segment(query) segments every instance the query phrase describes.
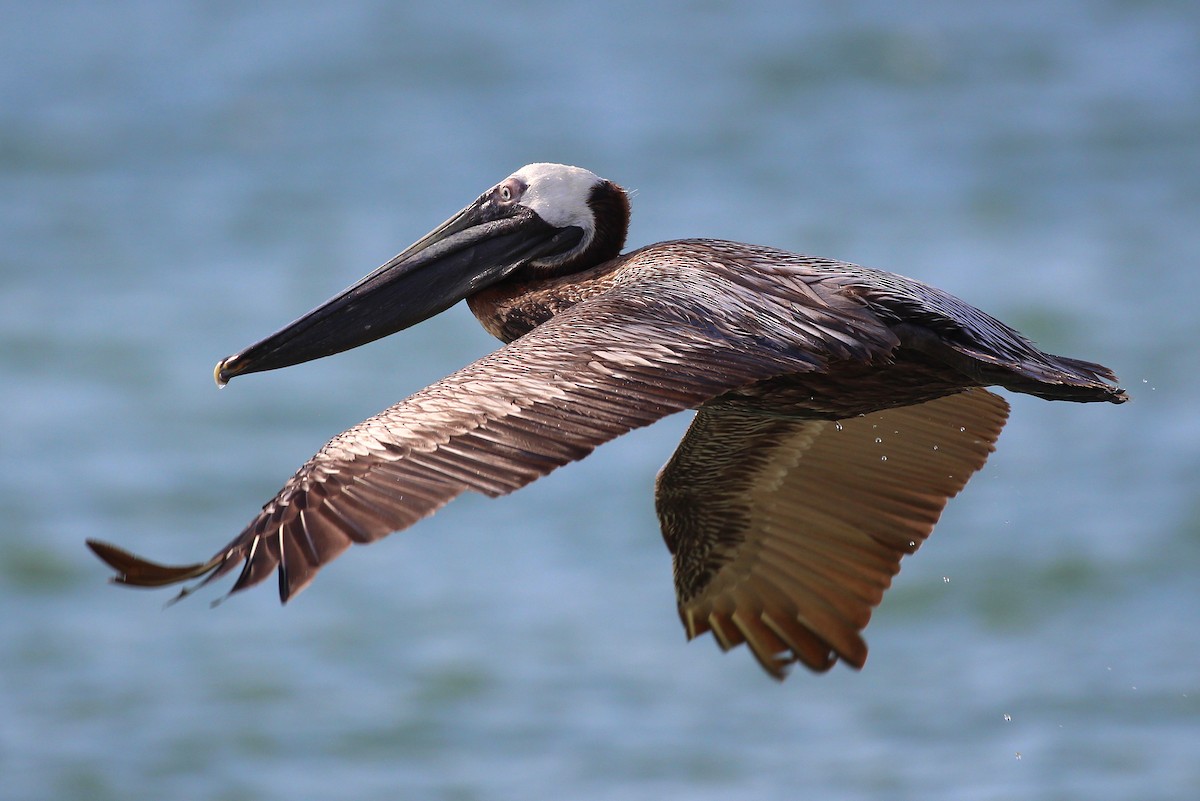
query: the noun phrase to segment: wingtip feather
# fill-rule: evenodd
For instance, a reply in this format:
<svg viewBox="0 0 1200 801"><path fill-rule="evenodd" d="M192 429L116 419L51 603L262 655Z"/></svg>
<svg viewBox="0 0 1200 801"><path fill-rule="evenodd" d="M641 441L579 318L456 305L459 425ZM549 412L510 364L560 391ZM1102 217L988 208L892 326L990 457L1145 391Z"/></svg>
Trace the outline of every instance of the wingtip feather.
<svg viewBox="0 0 1200 801"><path fill-rule="evenodd" d="M202 576L217 567L221 561L218 557L206 562L179 566L165 565L141 558L123 549L108 543L93 539L87 539L86 544L93 553L115 571L117 575L110 580L114 583L142 587L160 587L178 583Z"/></svg>

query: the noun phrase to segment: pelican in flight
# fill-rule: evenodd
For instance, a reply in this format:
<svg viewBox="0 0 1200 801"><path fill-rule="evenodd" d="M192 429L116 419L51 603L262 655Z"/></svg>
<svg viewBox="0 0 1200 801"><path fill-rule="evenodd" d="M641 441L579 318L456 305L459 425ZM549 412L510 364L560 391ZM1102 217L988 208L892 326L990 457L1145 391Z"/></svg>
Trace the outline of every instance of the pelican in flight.
<svg viewBox="0 0 1200 801"><path fill-rule="evenodd" d="M512 492L624 433L683 410L697 410L689 429L656 480L655 500L664 540L672 555L679 614L689 640L708 631L725 651L744 642L767 674L781 679L793 662L823 672L839 660L861 669L868 651L861 634L901 563L926 540L946 504L984 464L1007 418L1007 402L983 388L994 385L1051 400L1125 402L1113 372L1098 364L1048 354L1010 327L944 291L888 272L767 247L708 239L669 240L623 254L630 204L623 188L582 168L537 162L524 166L365 278L284 328L216 365L216 382L336 354L414 325L463 300L502 347L333 438L296 472L238 536L206 562L178 567L152 563L104 542L88 541L93 551L117 572L115 583L154 588L203 577L198 587L241 567L230 593L256 585L275 571L283 603L307 586L319 570L353 544L366 544L413 525L468 489L494 497Z"/></svg>

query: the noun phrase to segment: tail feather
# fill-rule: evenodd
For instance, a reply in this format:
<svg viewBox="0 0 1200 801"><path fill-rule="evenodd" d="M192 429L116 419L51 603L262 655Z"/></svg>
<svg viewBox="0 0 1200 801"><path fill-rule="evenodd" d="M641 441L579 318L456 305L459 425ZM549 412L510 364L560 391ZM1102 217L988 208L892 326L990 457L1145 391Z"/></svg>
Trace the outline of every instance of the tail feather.
<svg viewBox="0 0 1200 801"><path fill-rule="evenodd" d="M1006 375L996 383L1011 390L1050 400L1061 400L1079 402L1107 402L1119 404L1129 400L1128 394L1116 384L1118 379L1114 372L1105 366L1091 362L1039 352L1037 360L1027 359L1007 366Z"/></svg>
<svg viewBox="0 0 1200 801"><path fill-rule="evenodd" d="M1097 363L1045 353L1018 333L1006 327L996 329L1005 336L994 333L989 339L947 338L925 326L903 323L894 327L903 345L922 352L950 366L984 386L1000 386L1013 391L1052 400L1123 403L1130 399L1127 393L1117 385L1118 378L1112 370ZM992 320L998 328L1003 325Z"/></svg>

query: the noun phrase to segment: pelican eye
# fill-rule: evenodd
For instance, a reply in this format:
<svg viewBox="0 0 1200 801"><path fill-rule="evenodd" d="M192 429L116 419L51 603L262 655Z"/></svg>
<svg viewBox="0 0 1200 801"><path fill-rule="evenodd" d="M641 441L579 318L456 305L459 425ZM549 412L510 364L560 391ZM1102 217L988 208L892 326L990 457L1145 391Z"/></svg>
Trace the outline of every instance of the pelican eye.
<svg viewBox="0 0 1200 801"><path fill-rule="evenodd" d="M526 187L520 182L515 179L510 178L499 185L496 190L496 196L500 203L512 203L519 199Z"/></svg>

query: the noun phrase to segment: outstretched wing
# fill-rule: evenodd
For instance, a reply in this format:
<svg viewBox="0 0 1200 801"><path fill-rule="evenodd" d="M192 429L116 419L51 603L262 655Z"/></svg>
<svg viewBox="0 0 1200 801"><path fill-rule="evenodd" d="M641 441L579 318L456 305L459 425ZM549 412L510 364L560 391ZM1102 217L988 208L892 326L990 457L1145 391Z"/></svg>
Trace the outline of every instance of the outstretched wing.
<svg viewBox="0 0 1200 801"><path fill-rule="evenodd" d="M117 583L157 587L207 575L203 584L244 565L231 593L258 583L278 568L280 597L284 601L306 586L318 570L354 543L368 543L417 522L468 489L495 496L513 491L560 466L583 457L604 441L683 409L692 408L727 391L775 375L824 369L831 359L885 359L898 342L892 332L859 303L833 295L816 304L809 300L819 288L796 288L793 299L782 287L772 296L755 295L712 270L678 268L670 277L631 279L566 310L519 339L335 437L306 463L238 537L205 563L174 568L152 563L104 543L88 542L96 553L118 571Z"/></svg>
<svg viewBox="0 0 1200 801"><path fill-rule="evenodd" d="M1007 418L1008 403L988 391L977 388L916 405L890 409L837 422L789 419L718 404L701 409L680 446L659 476L656 497L664 538L673 555L680 616L690 639L710 630L723 650L746 642L764 670L781 679L790 663L800 661L814 670L825 671L839 658L861 669L868 651L861 634L905 555L914 552L930 533L947 502L985 462Z"/></svg>

